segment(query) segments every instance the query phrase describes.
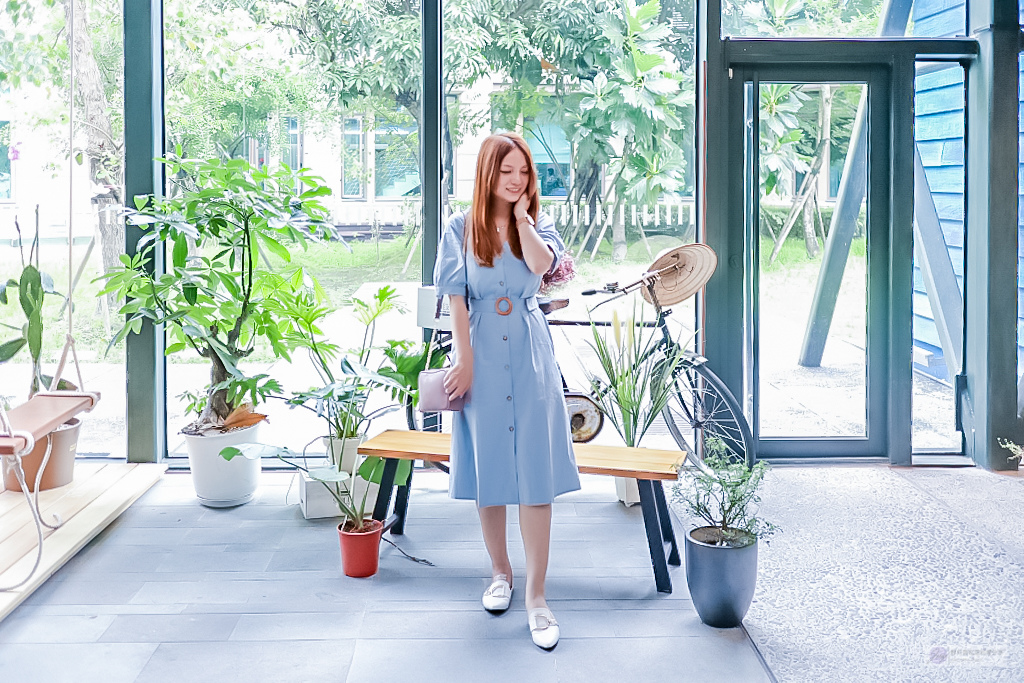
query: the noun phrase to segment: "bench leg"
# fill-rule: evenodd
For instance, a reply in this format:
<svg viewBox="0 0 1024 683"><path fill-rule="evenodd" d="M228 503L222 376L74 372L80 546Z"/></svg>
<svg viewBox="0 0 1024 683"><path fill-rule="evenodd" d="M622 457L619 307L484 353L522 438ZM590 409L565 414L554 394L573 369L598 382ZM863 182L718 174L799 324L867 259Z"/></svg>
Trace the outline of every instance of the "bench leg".
<svg viewBox="0 0 1024 683"><path fill-rule="evenodd" d="M386 520L391 501L392 491L394 487L395 474L397 470L398 460L391 458L386 459L376 502L372 518L376 520L384 522Z"/></svg>
<svg viewBox="0 0 1024 683"><path fill-rule="evenodd" d="M672 589L665 552L662 527L653 482L649 480L639 479L638 483L641 505L651 558L653 566L657 591L665 593L671 593Z"/></svg>
<svg viewBox="0 0 1024 683"><path fill-rule="evenodd" d="M394 510L396 519L390 531L394 535L400 535L404 534L404 525L406 518L410 494L412 473L413 468L410 469L406 483L397 487L397 490Z"/></svg>
<svg viewBox="0 0 1024 683"><path fill-rule="evenodd" d="M656 480L652 482L658 510L662 533L663 540L670 544L671 548L668 559L668 564L679 567L681 563L673 527L661 480Z"/></svg>

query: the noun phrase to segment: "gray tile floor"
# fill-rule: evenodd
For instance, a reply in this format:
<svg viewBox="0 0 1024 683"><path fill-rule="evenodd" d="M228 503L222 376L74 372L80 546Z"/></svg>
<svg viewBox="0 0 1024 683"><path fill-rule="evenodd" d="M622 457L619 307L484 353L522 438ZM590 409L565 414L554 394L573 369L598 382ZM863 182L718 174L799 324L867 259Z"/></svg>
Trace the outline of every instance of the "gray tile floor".
<svg viewBox="0 0 1024 683"><path fill-rule="evenodd" d="M4 683L164 682L433 681L487 682L716 681L756 682L773 680L744 629L717 630L701 625L688 598L682 569L673 569L674 594L656 593L639 508L627 509L615 502L612 479L584 476L584 490L561 497L555 506L548 600L561 625L563 640L551 654L535 648L529 637L521 591L515 594L511 611L499 617L482 611L478 600L487 583L488 565L473 504L448 499L446 475L418 471L407 533L397 541L407 552L433 561L437 567L418 565L382 544L380 572L370 580L343 577L336 533L332 521L306 522L295 505L286 505L289 475L268 474L255 502L232 510L207 510L196 503L187 474L169 474L0 625L0 680ZM523 577L524 560L517 527L509 529L514 569Z"/></svg>

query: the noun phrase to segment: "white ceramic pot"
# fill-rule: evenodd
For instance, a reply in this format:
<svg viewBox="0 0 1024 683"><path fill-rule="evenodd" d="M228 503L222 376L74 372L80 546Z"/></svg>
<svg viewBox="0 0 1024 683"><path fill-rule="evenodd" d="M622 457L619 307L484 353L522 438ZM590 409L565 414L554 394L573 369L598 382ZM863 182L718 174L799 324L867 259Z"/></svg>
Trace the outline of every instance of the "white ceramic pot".
<svg viewBox="0 0 1024 683"><path fill-rule="evenodd" d="M638 484L636 479L619 477L615 477L615 482L616 492L618 500L628 507L640 503L640 498Z"/></svg>
<svg viewBox="0 0 1024 683"><path fill-rule="evenodd" d="M326 438L322 439L327 450L332 464L336 464L340 461L342 469L351 474L353 470L353 466L359 461L358 448L366 439L366 435L361 435L357 438L350 438L345 440L343 449L341 440ZM366 495L366 512L372 512L377 496L379 488L378 484L368 482L357 474L355 478L354 501L361 501L365 492Z"/></svg>
<svg viewBox="0 0 1024 683"><path fill-rule="evenodd" d="M259 424L222 434L203 436L184 435L186 442L194 488L201 504L217 508L237 506L249 502L258 487L262 463L259 457L250 458L240 454L228 462L219 453L225 447L257 442Z"/></svg>

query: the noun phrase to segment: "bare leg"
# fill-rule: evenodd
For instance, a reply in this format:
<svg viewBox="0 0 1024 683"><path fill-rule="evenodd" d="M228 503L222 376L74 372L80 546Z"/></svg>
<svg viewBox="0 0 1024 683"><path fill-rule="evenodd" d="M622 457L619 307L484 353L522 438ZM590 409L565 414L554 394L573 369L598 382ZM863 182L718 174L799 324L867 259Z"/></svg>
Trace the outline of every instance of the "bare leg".
<svg viewBox="0 0 1024 683"><path fill-rule="evenodd" d="M507 548L506 507L503 505L478 507L485 544L492 563L492 577L501 574L505 574L510 585L512 584L512 570Z"/></svg>
<svg viewBox="0 0 1024 683"><path fill-rule="evenodd" d="M552 506L548 505L519 505L519 522L524 543L527 565L527 579L525 605L528 610L547 606L545 596L545 584L549 555Z"/></svg>

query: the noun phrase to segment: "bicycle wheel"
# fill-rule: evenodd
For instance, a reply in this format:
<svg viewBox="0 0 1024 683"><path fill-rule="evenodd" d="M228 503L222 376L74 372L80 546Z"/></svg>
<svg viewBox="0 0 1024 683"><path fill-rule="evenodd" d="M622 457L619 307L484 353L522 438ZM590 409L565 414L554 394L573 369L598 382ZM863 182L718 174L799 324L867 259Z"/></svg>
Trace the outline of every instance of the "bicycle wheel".
<svg viewBox="0 0 1024 683"><path fill-rule="evenodd" d="M716 437L722 440L730 451L745 458L749 467L753 465L754 457L753 437L739 404L726 385L710 370L702 365L690 365L680 369L675 378L676 386L663 412L666 425L678 445L698 467L702 464L705 456L707 439Z"/></svg>

